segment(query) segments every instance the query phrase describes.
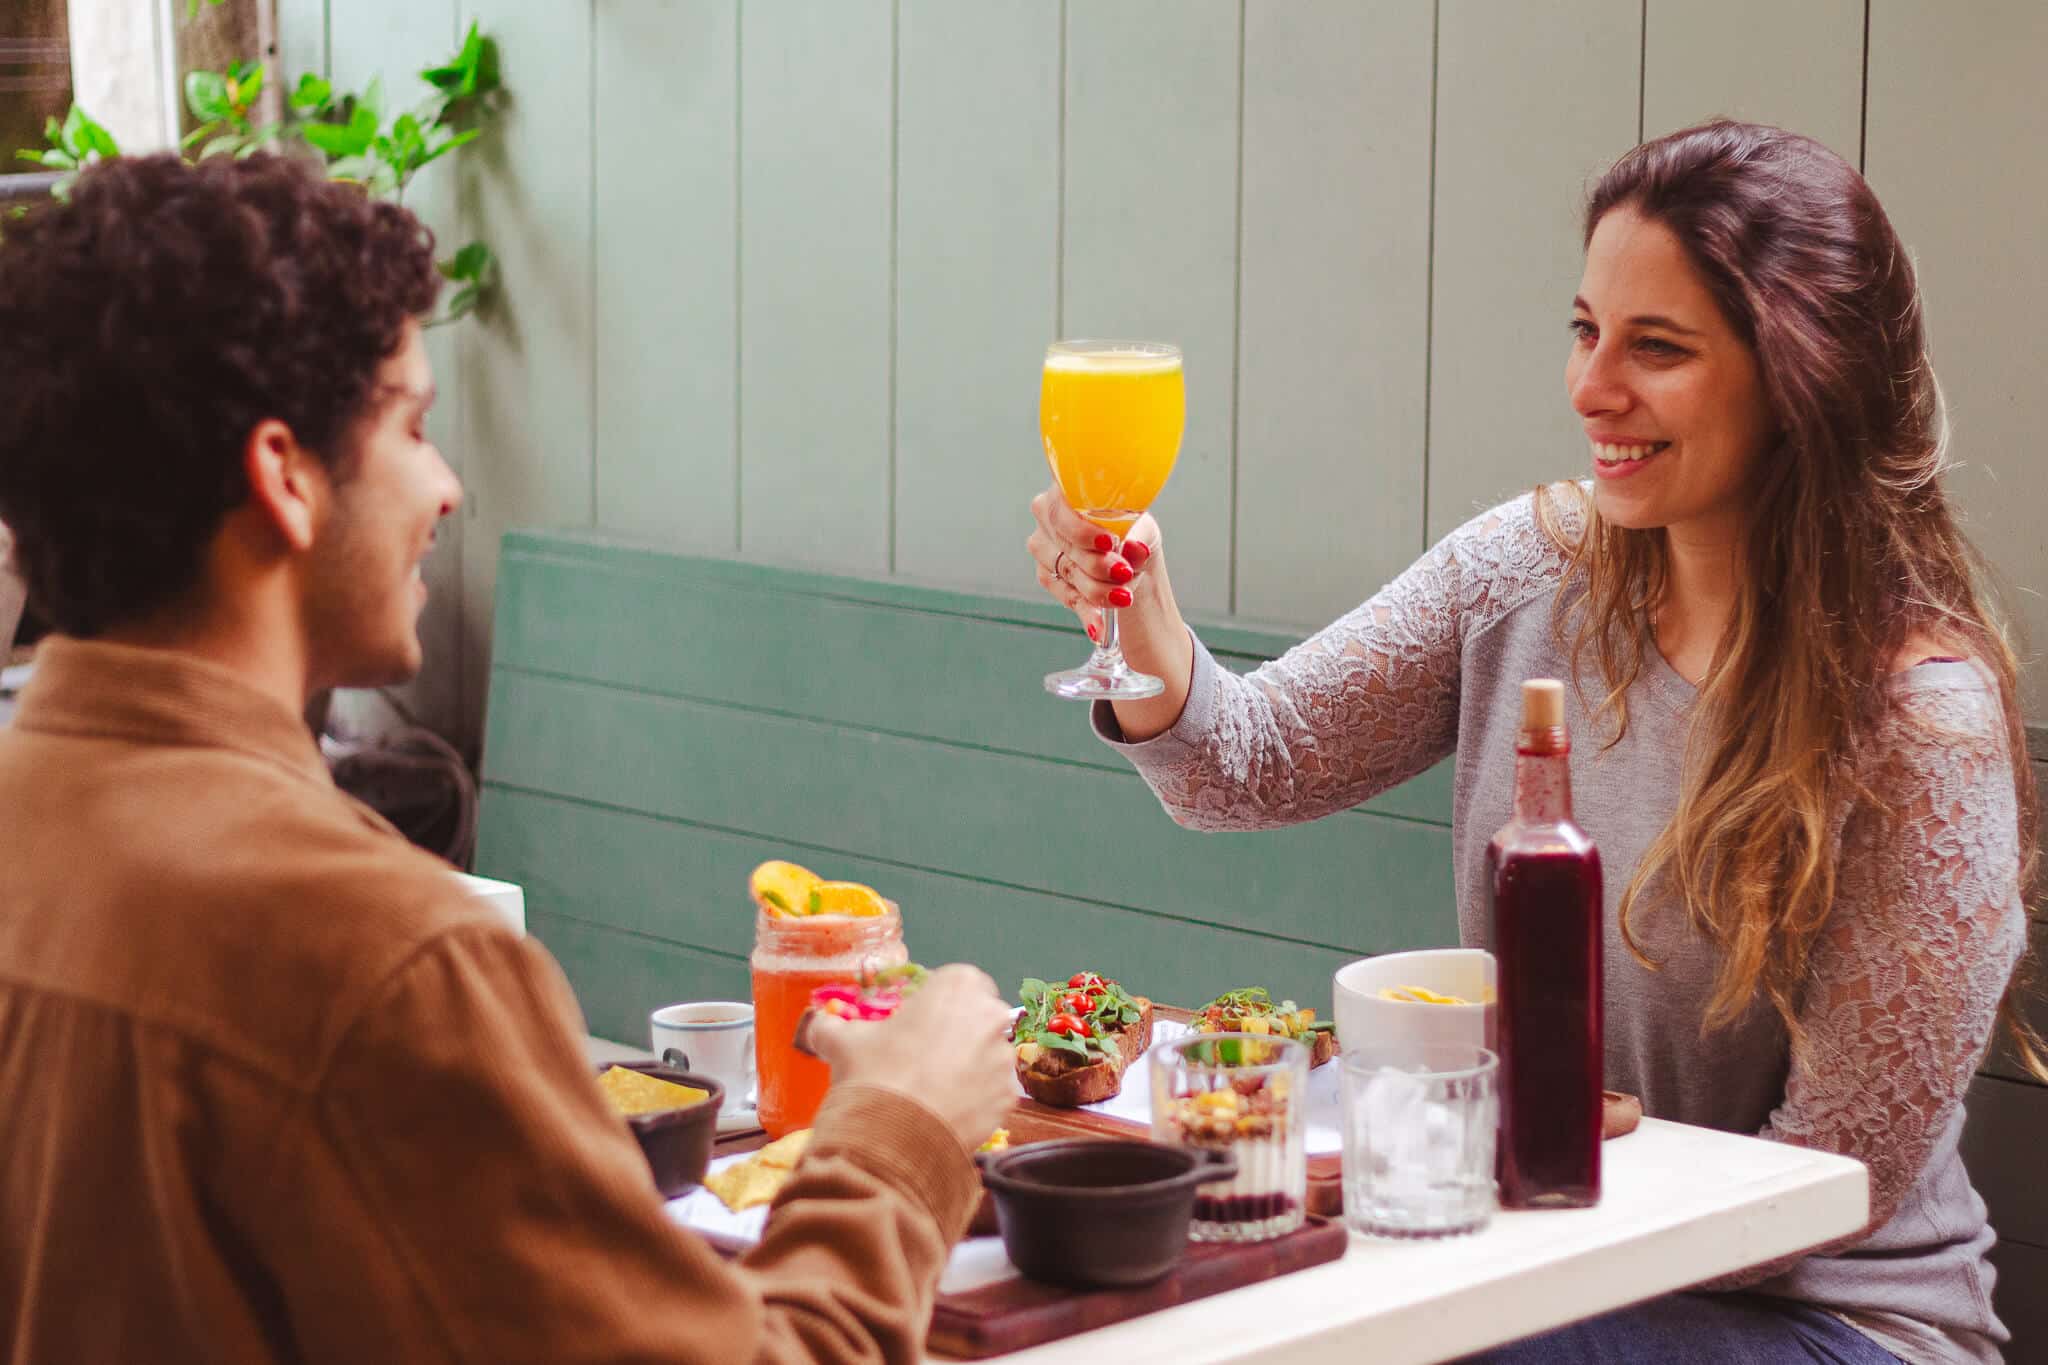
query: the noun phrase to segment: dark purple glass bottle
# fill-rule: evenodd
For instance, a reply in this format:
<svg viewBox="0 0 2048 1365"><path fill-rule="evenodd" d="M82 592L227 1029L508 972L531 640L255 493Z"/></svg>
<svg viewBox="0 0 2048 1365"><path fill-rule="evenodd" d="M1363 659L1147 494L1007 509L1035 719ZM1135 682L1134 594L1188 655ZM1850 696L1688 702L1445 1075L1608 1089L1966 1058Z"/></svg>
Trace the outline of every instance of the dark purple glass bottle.
<svg viewBox="0 0 2048 1365"><path fill-rule="evenodd" d="M1493 838L1487 849L1490 923L1497 970L1501 1106L1500 1188L1504 1208L1585 1208L1599 1201L1602 1122L1602 875L1598 851L1586 833L1573 822L1561 683L1540 678L1524 683L1522 725L1517 742L1513 818Z"/></svg>

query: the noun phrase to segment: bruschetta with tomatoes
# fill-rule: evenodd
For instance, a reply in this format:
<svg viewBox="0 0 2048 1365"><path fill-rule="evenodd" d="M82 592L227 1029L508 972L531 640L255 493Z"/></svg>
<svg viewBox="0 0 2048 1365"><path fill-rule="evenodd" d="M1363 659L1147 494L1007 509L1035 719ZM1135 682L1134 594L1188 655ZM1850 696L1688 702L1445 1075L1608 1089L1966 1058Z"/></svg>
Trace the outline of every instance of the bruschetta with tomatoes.
<svg viewBox="0 0 2048 1365"><path fill-rule="evenodd" d="M1023 1008L1013 1029L1018 1079L1029 1097L1046 1105L1070 1108L1100 1102L1120 1094L1124 1072L1150 1045L1154 1008L1151 1000L1131 994L1114 981L1092 972L1079 972L1060 985L1027 978L1019 989Z"/></svg>

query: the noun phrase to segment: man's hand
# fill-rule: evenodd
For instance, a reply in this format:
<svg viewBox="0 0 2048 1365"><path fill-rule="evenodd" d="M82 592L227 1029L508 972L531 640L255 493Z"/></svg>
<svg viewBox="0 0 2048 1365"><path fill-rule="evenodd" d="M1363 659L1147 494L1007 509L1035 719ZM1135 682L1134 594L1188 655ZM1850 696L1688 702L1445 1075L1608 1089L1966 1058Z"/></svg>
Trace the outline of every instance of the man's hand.
<svg viewBox="0 0 2048 1365"><path fill-rule="evenodd" d="M1016 1098L1012 1049L1007 1037L1012 1012L998 996L992 979L975 967L956 963L933 971L920 989L908 997L892 1018L871 1022L852 1022L820 1014L812 1019L809 1042L818 1055L832 1067L834 1083L875 1085L905 1094L938 1113L966 1149L977 1147L1007 1118Z"/></svg>

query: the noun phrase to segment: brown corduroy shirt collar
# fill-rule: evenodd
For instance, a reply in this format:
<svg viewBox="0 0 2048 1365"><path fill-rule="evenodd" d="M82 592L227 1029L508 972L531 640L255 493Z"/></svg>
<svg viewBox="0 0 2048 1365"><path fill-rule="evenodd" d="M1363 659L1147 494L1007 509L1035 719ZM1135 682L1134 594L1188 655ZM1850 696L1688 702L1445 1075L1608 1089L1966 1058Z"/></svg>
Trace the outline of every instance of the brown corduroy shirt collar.
<svg viewBox="0 0 2048 1365"><path fill-rule="evenodd" d="M224 666L173 650L50 637L38 649L35 672L24 690L13 723L20 730L57 734L116 737L147 744L229 749L273 762L325 788L333 786L328 768L304 720Z"/></svg>

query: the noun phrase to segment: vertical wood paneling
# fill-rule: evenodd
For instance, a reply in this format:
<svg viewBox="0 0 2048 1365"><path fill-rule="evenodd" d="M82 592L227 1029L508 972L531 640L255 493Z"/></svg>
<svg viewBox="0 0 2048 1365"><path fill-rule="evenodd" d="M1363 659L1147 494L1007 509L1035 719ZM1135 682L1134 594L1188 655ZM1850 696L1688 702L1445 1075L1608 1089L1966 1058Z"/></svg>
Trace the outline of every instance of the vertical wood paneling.
<svg viewBox="0 0 2048 1365"><path fill-rule="evenodd" d="M646 534L706 552L730 552L737 547L736 382L736 240L737 0L638 0L631 4L599 4L595 16L596 344L596 520L607 528Z"/></svg>
<svg viewBox="0 0 2048 1365"><path fill-rule="evenodd" d="M461 0L460 22L479 21L498 41L509 97L503 115L476 155L461 158L463 235L485 239L500 258L503 286L488 314L459 328L463 440L473 456L465 461L463 669L464 716L480 718L487 679L490 612L500 537L513 524L586 525L592 521L593 321L591 0L558 0L541 6L512 0Z"/></svg>
<svg viewBox="0 0 2048 1365"><path fill-rule="evenodd" d="M893 0L754 0L741 15L740 106L741 549L747 556L877 575L888 571L891 487Z"/></svg>
<svg viewBox="0 0 2048 1365"><path fill-rule="evenodd" d="M1710 6L1690 0L1648 0L1644 36L1644 137L1653 137L1719 115L1780 126L1815 138L1856 165L1861 135L1864 0L1807 0L1790 6L1778 0L1721 0Z"/></svg>
<svg viewBox="0 0 2048 1365"><path fill-rule="evenodd" d="M1570 307L1581 273L1579 213L1589 180L1636 141L1642 12L1639 0L1532 0L1505 6L1486 0L1441 0L1437 76L1437 122L1428 513L1429 537L1438 538L1477 512L1543 480L1586 473L1590 456L1561 384Z"/></svg>
<svg viewBox="0 0 2048 1365"><path fill-rule="evenodd" d="M419 103L431 89L417 74L456 52L460 42L456 0L355 0L337 7L330 24L327 69L338 88L361 92L374 77L382 76L388 118ZM434 552L423 568L430 597L418 625L425 658L420 674L398 691L409 710L426 724L444 733L464 735L462 636L463 598L463 519L460 513L442 523ZM461 433L462 383L457 357L457 326L428 329L425 342L439 393L427 422L427 434L459 477L466 477L470 463ZM404 201L437 235L437 254L447 258L464 240L457 203L457 155L423 169L410 184Z"/></svg>
<svg viewBox="0 0 2048 1365"><path fill-rule="evenodd" d="M1872 0L1866 172L1916 262L1935 369L1942 379L1957 467L1947 484L1967 515L1966 529L1998 571L2031 653L2038 658L2048 640L2048 545L2040 530L2048 499L2048 461L2041 452L2048 421L2048 387L2041 380L2040 319L2048 310L2048 258L2043 255L2043 223L2048 221L2048 178L2040 173L2041 148L2048 145L2048 102L2042 95L2042 72L2048 69L2048 8L2034 0L1991 0L1961 7L1924 0ZM2037 661L2030 670L2037 720L2048 672Z"/></svg>
<svg viewBox="0 0 2048 1365"><path fill-rule="evenodd" d="M327 68L327 0L277 0L277 17L280 72L275 73L285 81L287 90L296 85L301 74L308 72L325 75Z"/></svg>
<svg viewBox="0 0 2048 1365"><path fill-rule="evenodd" d="M1073 3L1068 6L1062 331L1069 336L1127 337L1177 342L1184 351L1188 385L1188 425L1178 464L1157 509L1171 551L1175 592L1184 608L1229 610L1236 326L1240 6L1235 0L1125 0L1116 4Z"/></svg>
<svg viewBox="0 0 2048 1365"><path fill-rule="evenodd" d="M1424 427L1427 365L1432 7L1401 0L1250 0L1245 41L1242 303L1238 438L1236 611L1254 619L1319 624L1348 609L1411 562L1423 545Z"/></svg>
<svg viewBox="0 0 2048 1365"><path fill-rule="evenodd" d="M953 0L902 0L899 47L896 431L897 446L896 567L903 574L952 586L1018 593L1036 590L1022 545L1029 528L1028 500L1049 481L1034 423L1042 349L1056 331L1061 7L1043 0L1005 0L968 6Z"/></svg>

